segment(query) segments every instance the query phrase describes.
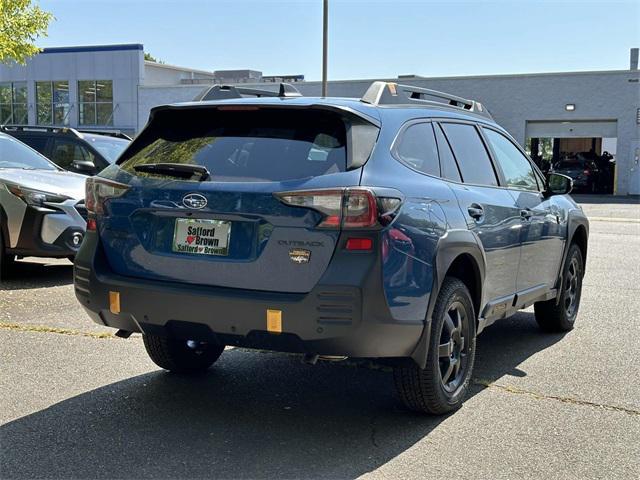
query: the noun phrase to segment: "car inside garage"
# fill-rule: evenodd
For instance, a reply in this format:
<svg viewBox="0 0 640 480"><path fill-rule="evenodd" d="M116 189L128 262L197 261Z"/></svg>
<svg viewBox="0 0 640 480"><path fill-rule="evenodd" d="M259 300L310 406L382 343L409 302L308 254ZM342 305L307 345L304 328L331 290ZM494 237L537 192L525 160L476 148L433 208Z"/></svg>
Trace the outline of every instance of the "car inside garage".
<svg viewBox="0 0 640 480"><path fill-rule="evenodd" d="M604 194L614 194L616 189L617 121L529 121L526 127L526 150L532 158L545 173L551 171L570 176L574 182L574 190L578 192Z"/></svg>

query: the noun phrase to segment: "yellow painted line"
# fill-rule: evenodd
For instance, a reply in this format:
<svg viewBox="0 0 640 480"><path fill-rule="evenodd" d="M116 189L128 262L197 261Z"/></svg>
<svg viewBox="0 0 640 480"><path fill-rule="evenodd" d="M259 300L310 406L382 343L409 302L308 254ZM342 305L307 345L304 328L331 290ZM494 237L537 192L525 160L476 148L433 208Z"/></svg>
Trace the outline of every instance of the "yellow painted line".
<svg viewBox="0 0 640 480"><path fill-rule="evenodd" d="M588 219L590 221L611 222L618 223L640 223L640 219L628 218L605 217L595 217L589 216Z"/></svg>
<svg viewBox="0 0 640 480"><path fill-rule="evenodd" d="M606 404L602 404L570 397L552 395L548 395L508 385L503 385L480 379L474 379L473 383L489 388L498 389L512 394L525 395L539 400L542 399L559 401L564 403L582 406L586 406L608 410L622 412L633 415L640 416L640 410L624 407Z"/></svg>
<svg viewBox="0 0 640 480"><path fill-rule="evenodd" d="M73 336L78 336L102 339L114 339L119 338L112 334L105 332L104 333L80 331L78 330L62 328L37 325L22 324L16 323L0 322L0 329L15 331L33 332L42 333L50 333Z"/></svg>

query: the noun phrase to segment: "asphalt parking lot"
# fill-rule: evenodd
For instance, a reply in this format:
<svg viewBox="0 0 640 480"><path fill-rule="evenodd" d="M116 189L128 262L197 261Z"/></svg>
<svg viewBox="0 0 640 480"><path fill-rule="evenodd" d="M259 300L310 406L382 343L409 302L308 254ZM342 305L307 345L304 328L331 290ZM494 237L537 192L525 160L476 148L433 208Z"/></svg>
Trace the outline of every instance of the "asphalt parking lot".
<svg viewBox="0 0 640 480"><path fill-rule="evenodd" d="M73 296L71 263L65 261L23 261L11 279L0 285L0 478L354 478L387 479L463 478L484 479L519 478L640 478L640 210L637 201L595 197L577 197L592 220L588 260L581 307L575 330L565 335L540 333L530 309L489 328L479 337L473 393L460 411L445 417L424 417L405 411L395 396L390 372L351 362L304 365L296 356L228 349L205 376L183 377L162 372L148 359L139 335L123 340L111 336L112 331L89 322Z"/></svg>

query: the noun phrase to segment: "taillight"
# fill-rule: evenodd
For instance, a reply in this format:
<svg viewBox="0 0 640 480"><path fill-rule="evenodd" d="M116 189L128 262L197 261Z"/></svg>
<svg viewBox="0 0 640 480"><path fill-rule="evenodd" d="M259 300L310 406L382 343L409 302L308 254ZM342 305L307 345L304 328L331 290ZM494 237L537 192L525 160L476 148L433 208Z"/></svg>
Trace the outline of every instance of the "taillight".
<svg viewBox="0 0 640 480"><path fill-rule="evenodd" d="M343 228L362 228L374 226L377 224L378 211L376 203L376 199L370 191L364 190L347 190L345 204L343 224Z"/></svg>
<svg viewBox="0 0 640 480"><path fill-rule="evenodd" d="M284 203L291 206L308 208L321 213L324 217L317 226L321 228L340 228L342 206L344 190L318 190L316 191L304 191L280 193L275 195Z"/></svg>
<svg viewBox="0 0 640 480"><path fill-rule="evenodd" d="M588 176L590 175L590 171L586 169L583 172L584 175Z"/></svg>
<svg viewBox="0 0 640 480"><path fill-rule="evenodd" d="M103 214L105 205L108 200L112 198L116 198L124 194L130 188L126 185L97 177L93 177L86 180L85 189L85 205L88 214L87 225L87 231L96 231L96 214Z"/></svg>
<svg viewBox="0 0 640 480"><path fill-rule="evenodd" d="M89 231L96 231L97 229L97 224L96 219L92 217L88 217L86 223L86 230Z"/></svg>
<svg viewBox="0 0 640 480"><path fill-rule="evenodd" d="M399 198L383 197L376 197L372 191L361 188L347 188L339 190L335 189L276 193L276 197L286 204L292 206L309 208L323 214L323 218L316 227L336 229L342 228L347 229L369 228L390 223L401 202Z"/></svg>

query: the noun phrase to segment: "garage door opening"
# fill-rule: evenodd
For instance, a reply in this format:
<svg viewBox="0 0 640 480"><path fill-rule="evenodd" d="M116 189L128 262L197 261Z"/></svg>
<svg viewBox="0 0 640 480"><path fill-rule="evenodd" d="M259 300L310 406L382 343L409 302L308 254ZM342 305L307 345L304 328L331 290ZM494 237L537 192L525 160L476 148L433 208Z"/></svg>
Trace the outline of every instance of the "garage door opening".
<svg viewBox="0 0 640 480"><path fill-rule="evenodd" d="M532 158L544 172L554 171L570 176L574 181L574 191L603 194L615 193L616 175L617 122L613 120L580 120L576 121L528 121L526 127L526 137L525 147Z"/></svg>
<svg viewBox="0 0 640 480"><path fill-rule="evenodd" d="M583 138L527 138L526 143L526 150L537 165L546 173L552 171L570 176L574 181L574 191L585 193L610 194L614 192L615 172L616 138L585 137Z"/></svg>

